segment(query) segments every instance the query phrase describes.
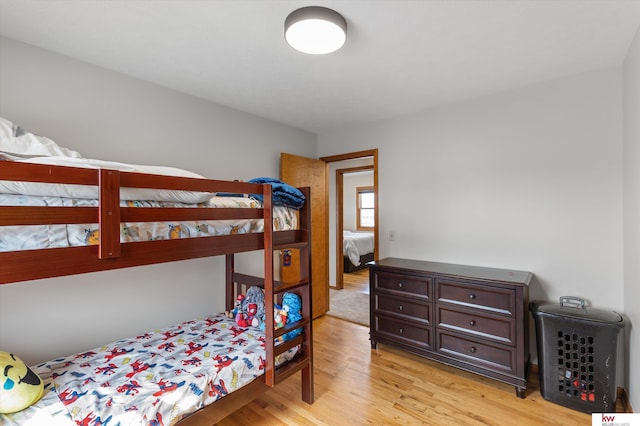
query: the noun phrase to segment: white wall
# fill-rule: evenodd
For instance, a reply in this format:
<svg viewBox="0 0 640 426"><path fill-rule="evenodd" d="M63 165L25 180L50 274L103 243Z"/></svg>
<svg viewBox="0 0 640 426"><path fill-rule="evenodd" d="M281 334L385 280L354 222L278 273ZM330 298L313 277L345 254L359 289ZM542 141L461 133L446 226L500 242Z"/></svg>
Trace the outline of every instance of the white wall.
<svg viewBox="0 0 640 426"><path fill-rule="evenodd" d="M640 52L640 29L639 29L628 52L623 65L624 135L623 155L624 163L624 310L631 323L629 341L629 350L631 355L629 359L629 395L631 404L637 413L640 408L640 367L638 363L638 354L640 354L640 261L640 194L640 119Z"/></svg>
<svg viewBox="0 0 640 426"><path fill-rule="evenodd" d="M319 156L328 156L343 152L346 140L350 151L379 148L379 190L380 258L391 256L532 271L538 279L530 288L530 299L557 301L560 295L581 296L599 308L623 310L622 244L622 69L615 67L555 80L455 105L446 106L411 115L319 134ZM389 231L395 231L395 242L390 242L386 237ZM533 345L532 358L537 359Z"/></svg>
<svg viewBox="0 0 640 426"><path fill-rule="evenodd" d="M0 115L36 133L50 137L62 145L79 151L86 157L131 163L165 165L187 169L215 179L247 179L259 176L279 176L279 152L317 158L317 139L315 135L132 78L4 38L0 38ZM224 309L221 284L224 277L224 261L222 257L188 261L0 286L0 348L18 354L29 364L97 346L116 339ZM260 272L262 255L245 255L243 262L251 273Z"/></svg>

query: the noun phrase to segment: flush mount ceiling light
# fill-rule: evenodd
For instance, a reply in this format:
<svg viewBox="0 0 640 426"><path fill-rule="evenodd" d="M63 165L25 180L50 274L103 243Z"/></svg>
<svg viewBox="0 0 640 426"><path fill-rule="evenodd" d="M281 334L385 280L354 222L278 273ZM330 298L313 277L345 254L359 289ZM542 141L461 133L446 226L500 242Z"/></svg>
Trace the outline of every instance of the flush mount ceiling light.
<svg viewBox="0 0 640 426"><path fill-rule="evenodd" d="M290 46L299 51L310 54L325 54L333 52L342 47L346 40L346 31L347 25L345 20L342 15L331 9L317 6L311 6L298 9L289 14L285 21L285 39Z"/></svg>

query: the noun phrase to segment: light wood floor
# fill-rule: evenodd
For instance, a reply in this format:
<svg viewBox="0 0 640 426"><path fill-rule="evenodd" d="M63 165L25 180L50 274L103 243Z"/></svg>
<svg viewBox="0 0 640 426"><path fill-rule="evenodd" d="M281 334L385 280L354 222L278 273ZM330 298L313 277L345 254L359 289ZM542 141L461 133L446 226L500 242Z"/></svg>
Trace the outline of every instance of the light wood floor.
<svg viewBox="0 0 640 426"><path fill-rule="evenodd" d="M356 271L352 273L347 273L343 274L343 278L344 290L351 291L356 291L364 293L369 295L369 273L368 268L362 270Z"/></svg>
<svg viewBox="0 0 640 426"><path fill-rule="evenodd" d="M371 350L368 334L369 328L327 316L314 320L315 404L309 405L300 400L300 374L295 375L222 421L220 425L473 425L591 425L591 416L544 400L540 394L537 377L532 377L524 399L516 398L514 387L413 356L380 344L377 350Z"/></svg>

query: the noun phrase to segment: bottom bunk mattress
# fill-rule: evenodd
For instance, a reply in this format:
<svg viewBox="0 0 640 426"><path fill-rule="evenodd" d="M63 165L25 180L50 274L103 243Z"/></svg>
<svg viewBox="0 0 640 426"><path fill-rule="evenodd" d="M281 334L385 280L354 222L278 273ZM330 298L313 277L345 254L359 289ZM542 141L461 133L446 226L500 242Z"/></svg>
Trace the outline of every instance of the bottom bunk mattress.
<svg viewBox="0 0 640 426"><path fill-rule="evenodd" d="M265 332L253 327L243 328L223 314L216 314L119 341L82 353L60 358L34 366L32 370L40 376L45 384L45 395L35 404L17 413L0 416L0 424L7 425L144 425L168 425L173 424L199 409L246 385L264 373L265 363ZM281 364L294 357L297 347L276 359L276 365Z"/></svg>

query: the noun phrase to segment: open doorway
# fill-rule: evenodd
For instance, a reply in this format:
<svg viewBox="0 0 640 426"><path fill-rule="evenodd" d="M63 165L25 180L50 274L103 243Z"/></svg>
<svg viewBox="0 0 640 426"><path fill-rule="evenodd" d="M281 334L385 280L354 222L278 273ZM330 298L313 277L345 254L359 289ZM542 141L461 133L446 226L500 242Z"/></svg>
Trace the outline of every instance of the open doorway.
<svg viewBox="0 0 640 426"><path fill-rule="evenodd" d="M330 294L330 309L328 314L362 324L369 325L369 280L367 262L378 259L378 206L377 149L321 158L327 163L328 171L329 208Z"/></svg>
<svg viewBox="0 0 640 426"><path fill-rule="evenodd" d="M345 280L351 277L362 276L362 270L367 270L366 263L375 259L375 249L374 240L376 208L375 203L375 188L373 184L373 165L365 165L336 170L335 198L336 208L336 289L343 289Z"/></svg>

